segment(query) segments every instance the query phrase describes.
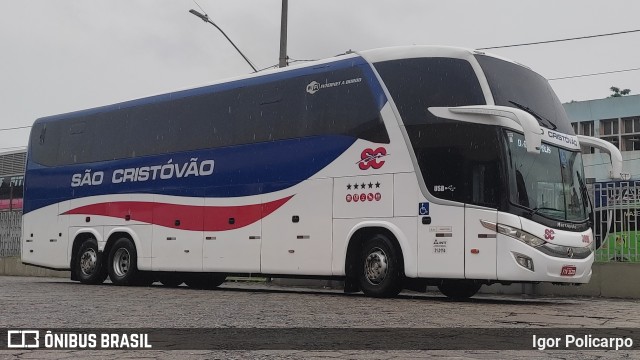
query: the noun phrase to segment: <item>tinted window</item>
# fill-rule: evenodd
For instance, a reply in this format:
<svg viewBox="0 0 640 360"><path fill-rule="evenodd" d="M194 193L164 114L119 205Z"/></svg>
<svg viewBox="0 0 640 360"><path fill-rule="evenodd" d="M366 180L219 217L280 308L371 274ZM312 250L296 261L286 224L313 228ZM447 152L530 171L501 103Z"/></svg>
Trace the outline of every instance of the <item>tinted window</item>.
<svg viewBox="0 0 640 360"><path fill-rule="evenodd" d="M546 79L540 75L522 66L492 57L481 55L475 55L484 72L490 87L496 105L520 108L526 111L530 111L538 120L541 126L553 129L566 134L574 134L573 129L559 100Z"/></svg>
<svg viewBox="0 0 640 360"><path fill-rule="evenodd" d="M498 128L491 126L460 123L441 123L443 124L417 125L407 126L407 131L414 149L417 160L428 190L432 194L443 199L497 208L499 199L500 189L499 165L500 155L500 142L498 138Z"/></svg>
<svg viewBox="0 0 640 360"><path fill-rule="evenodd" d="M388 89L398 109L403 121L406 125L437 121L437 118L428 111L428 107L435 107L473 105L486 104L479 82L470 64L466 60L445 58L417 58L388 61L376 63L375 67Z"/></svg>
<svg viewBox="0 0 640 360"><path fill-rule="evenodd" d="M170 100L170 96L163 96L164 100L150 99L146 104L58 121L35 125L31 134L32 157L38 163L51 166L109 160L137 156L141 156L303 137L325 135L345 135L380 143L389 143L389 138L366 78L358 66L344 69L286 79L281 79L257 85L241 87ZM307 87L315 81L319 88L309 92Z"/></svg>
<svg viewBox="0 0 640 360"><path fill-rule="evenodd" d="M499 166L499 144L496 127L465 123L437 118L428 111L429 107L451 107L469 105L482 105L486 103L478 81L470 64L466 60L442 58L419 58L382 62L375 65L390 92L404 123L426 185L429 192L438 198L490 207L497 207L500 189Z"/></svg>

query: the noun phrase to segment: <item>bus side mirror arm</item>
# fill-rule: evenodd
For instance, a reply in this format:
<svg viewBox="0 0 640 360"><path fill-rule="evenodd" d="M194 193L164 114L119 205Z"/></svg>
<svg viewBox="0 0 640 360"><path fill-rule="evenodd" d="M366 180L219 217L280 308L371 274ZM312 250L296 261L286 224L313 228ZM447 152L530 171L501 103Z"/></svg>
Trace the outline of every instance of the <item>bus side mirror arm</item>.
<svg viewBox="0 0 640 360"><path fill-rule="evenodd" d="M491 125L502 125L513 128L509 123L505 124L501 119L508 119L520 126L524 132L527 151L531 153L539 154L543 132L537 120L530 114L520 109L503 106L487 105L474 105L472 106L448 107L429 107L428 110L434 115L441 118L473 123ZM515 129L520 130L516 127Z"/></svg>
<svg viewBox="0 0 640 360"><path fill-rule="evenodd" d="M585 145L597 148L609 154L610 156L612 167L610 171L610 178L614 179L618 179L622 178L622 166L623 162L622 155L620 151L616 146L609 142L598 138L581 135L577 135L578 140L581 145Z"/></svg>

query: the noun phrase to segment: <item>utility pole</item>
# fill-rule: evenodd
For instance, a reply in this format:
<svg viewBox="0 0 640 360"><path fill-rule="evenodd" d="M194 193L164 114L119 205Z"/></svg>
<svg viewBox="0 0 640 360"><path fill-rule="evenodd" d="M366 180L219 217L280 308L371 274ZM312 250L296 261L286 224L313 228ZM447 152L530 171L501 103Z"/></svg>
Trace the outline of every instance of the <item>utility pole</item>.
<svg viewBox="0 0 640 360"><path fill-rule="evenodd" d="M282 4L281 27L280 44L279 67L281 68L287 66L287 27L288 5L288 0L282 0Z"/></svg>

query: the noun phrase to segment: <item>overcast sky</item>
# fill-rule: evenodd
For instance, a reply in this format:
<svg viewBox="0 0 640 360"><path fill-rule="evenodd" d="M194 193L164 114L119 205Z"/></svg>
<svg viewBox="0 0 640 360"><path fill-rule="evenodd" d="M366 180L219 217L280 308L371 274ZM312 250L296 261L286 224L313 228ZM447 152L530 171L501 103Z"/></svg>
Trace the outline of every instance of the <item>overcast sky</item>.
<svg viewBox="0 0 640 360"><path fill-rule="evenodd" d="M187 12L192 8L198 9L192 0L0 0L0 128L30 126L36 118L99 106L210 83L249 73L249 67L215 28ZM317 59L330 57L350 49L361 50L398 45L446 45L474 48L558 39L639 29L640 0L601 1L591 0L321 0L290 0L289 5L289 28L288 55L293 59ZM548 78L594 73L640 67L640 32L593 39L495 50L491 52L524 64ZM198 2L259 69L278 63L281 0L198 0ZM640 94L640 71L555 81L550 82L563 102L603 98L610 94L609 87L631 88L633 94ZM0 153L10 147L26 145L29 129L0 131Z"/></svg>

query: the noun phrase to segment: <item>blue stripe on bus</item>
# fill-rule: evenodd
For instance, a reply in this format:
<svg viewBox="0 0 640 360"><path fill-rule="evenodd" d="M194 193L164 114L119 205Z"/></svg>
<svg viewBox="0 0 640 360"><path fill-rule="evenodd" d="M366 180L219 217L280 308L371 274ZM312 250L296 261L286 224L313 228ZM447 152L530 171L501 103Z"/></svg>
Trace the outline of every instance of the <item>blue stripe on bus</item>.
<svg viewBox="0 0 640 360"><path fill-rule="evenodd" d="M386 104L387 100L386 96L371 67L362 57L355 57L319 65L284 71L266 75L233 81L186 90L148 97L95 108L41 118L35 122L42 123L106 112L148 104L156 103L223 91L244 87L263 84L275 81L320 73L352 67L359 67L363 72L379 110Z"/></svg>
<svg viewBox="0 0 640 360"><path fill-rule="evenodd" d="M25 180L25 189L26 195L23 211L27 213L39 208L67 200L91 196L130 193L144 193L192 197L236 197L256 195L278 191L291 187L309 178L334 161L356 141L354 137L336 136L321 136L235 146L226 148L208 149L95 163L49 168L28 162ZM134 182L112 183L114 171L120 169L148 167L169 164L177 164L182 170L184 165L195 161L200 164L207 160L214 160L213 173L205 176L172 177L167 179L160 179ZM71 186L73 174L83 175L89 171L92 175L101 170L104 174L101 185Z"/></svg>

